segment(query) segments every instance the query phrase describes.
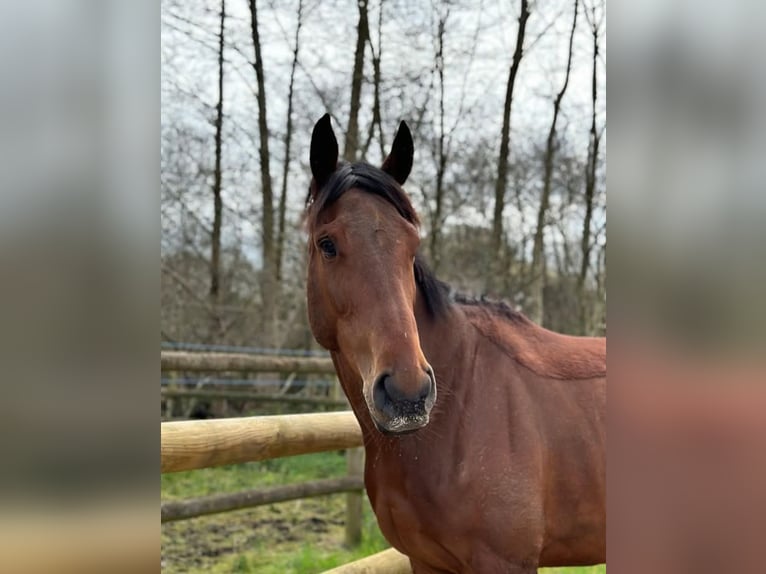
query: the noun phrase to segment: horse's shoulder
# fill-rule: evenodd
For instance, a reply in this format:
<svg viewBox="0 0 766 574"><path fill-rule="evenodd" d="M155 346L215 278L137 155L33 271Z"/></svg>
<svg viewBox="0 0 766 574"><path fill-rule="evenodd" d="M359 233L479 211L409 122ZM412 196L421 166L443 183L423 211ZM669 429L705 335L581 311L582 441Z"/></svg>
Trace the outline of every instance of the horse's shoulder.
<svg viewBox="0 0 766 574"><path fill-rule="evenodd" d="M601 378L606 376L606 339L602 337L579 337L560 334L541 327L525 318L510 321L507 317L472 311L467 314L469 319L479 331L489 338L522 366L542 376L557 379L580 379Z"/></svg>
<svg viewBox="0 0 766 574"><path fill-rule="evenodd" d="M606 339L602 337L579 337L560 334L543 328L532 322L519 329L520 350L519 361L539 374L558 379L582 379L601 378L606 376Z"/></svg>

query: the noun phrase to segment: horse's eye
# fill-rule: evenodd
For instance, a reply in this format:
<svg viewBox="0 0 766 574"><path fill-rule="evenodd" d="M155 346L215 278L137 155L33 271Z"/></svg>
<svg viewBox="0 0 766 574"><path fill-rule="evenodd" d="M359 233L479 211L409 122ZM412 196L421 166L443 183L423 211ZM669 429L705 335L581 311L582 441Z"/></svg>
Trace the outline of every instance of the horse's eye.
<svg viewBox="0 0 766 574"><path fill-rule="evenodd" d="M326 258L329 259L333 258L337 256L337 252L336 247L333 241L328 237L324 237L318 241L318 246Z"/></svg>

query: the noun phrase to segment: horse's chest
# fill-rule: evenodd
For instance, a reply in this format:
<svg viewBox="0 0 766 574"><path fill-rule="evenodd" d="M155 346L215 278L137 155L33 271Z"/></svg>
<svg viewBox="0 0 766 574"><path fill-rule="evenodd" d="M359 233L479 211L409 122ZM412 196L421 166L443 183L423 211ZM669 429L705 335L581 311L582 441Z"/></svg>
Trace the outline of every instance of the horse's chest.
<svg viewBox="0 0 766 574"><path fill-rule="evenodd" d="M467 566L479 560L503 561L509 559L519 545L524 559L529 556L528 552L541 538L539 492L528 489L528 484L512 471L509 461L497 453L484 453L484 449L476 448L472 457L464 457L456 464L444 465L444 457L423 456L420 466L393 463L380 459L368 469L368 481L372 483L371 500L382 532L394 547L425 564L446 571L467 571Z"/></svg>
<svg viewBox="0 0 766 574"><path fill-rule="evenodd" d="M409 556L427 564L437 565L449 571L458 559L453 553L459 549L453 545L465 543L457 531L450 523L450 515L442 512L442 507L430 507L406 497L403 493L389 490L376 501L375 510L381 530L392 545ZM453 547L448 549L451 541Z"/></svg>
<svg viewBox="0 0 766 574"><path fill-rule="evenodd" d="M458 480L446 485L419 474L394 478L382 471L378 476L371 477L376 483L373 507L381 530L386 538L397 548L405 553L426 563L438 565L447 570L453 569L461 561L461 555L470 552L470 542L466 525L466 513L476 502L467 489L463 492Z"/></svg>

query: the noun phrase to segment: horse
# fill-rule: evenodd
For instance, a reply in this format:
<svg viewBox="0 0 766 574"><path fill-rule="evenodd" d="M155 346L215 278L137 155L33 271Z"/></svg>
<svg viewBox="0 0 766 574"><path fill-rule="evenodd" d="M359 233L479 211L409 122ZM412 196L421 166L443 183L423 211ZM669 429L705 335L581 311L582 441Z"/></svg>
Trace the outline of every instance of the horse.
<svg viewBox="0 0 766 574"><path fill-rule="evenodd" d="M307 306L311 331L320 345L329 350L337 375L361 428L365 447L365 488L382 533L392 546L409 557L413 573L531 573L544 566L586 565L605 562L605 469L606 339L566 336L543 329L504 303L457 295L430 271L419 253L419 218L403 188L412 167L414 144L406 122L401 122L387 158L379 169L365 163L338 163L338 145L327 113L314 126L310 147L311 182L304 212L308 241Z"/></svg>

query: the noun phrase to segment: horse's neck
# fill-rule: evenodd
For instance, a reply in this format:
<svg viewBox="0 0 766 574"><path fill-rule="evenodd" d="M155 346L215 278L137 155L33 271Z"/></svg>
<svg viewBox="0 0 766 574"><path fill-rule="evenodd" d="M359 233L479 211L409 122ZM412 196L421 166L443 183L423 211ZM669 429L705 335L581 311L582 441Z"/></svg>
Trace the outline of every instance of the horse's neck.
<svg viewBox="0 0 766 574"><path fill-rule="evenodd" d="M475 332L458 307L454 307L438 318L431 317L419 303L416 307L416 317L421 347L425 356L434 370L436 377L437 393L442 393L438 398L443 408L449 402L462 402L469 386L460 383L471 380L470 349L475 348ZM448 405L459 408L464 405Z"/></svg>
<svg viewBox="0 0 766 574"><path fill-rule="evenodd" d="M454 305L435 318L416 305L416 317L421 347L435 374L437 394L436 402L432 410L430 423L422 432L429 437L440 437L436 442L428 441L436 456L449 456L459 461L465 454L461 452L466 443L460 436L464 429L461 421L482 416L483 401L479 391L481 387L475 384L478 367L482 364L483 347L481 338L460 305Z"/></svg>

